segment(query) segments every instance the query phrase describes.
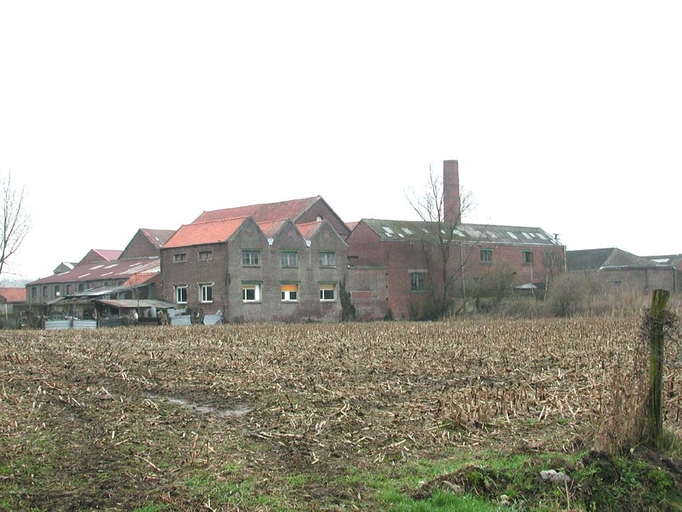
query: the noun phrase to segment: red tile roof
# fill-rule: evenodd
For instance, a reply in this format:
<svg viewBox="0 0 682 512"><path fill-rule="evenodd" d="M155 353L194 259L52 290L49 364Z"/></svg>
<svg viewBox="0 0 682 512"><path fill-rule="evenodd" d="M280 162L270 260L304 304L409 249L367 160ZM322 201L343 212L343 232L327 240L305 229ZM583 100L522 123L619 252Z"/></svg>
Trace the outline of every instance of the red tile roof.
<svg viewBox="0 0 682 512"><path fill-rule="evenodd" d="M268 222L264 222L258 223L258 225L267 237L273 238L281 228L287 221L286 219L282 220Z"/></svg>
<svg viewBox="0 0 682 512"><path fill-rule="evenodd" d="M11 303L16 303L25 302L27 298L26 288L8 287L4 288L0 288L0 302Z"/></svg>
<svg viewBox="0 0 682 512"><path fill-rule="evenodd" d="M321 199L320 196L305 198L273 203L253 205L203 212L193 223L251 216L258 223L275 221L287 219L294 221L312 206L316 202Z"/></svg>
<svg viewBox="0 0 682 512"><path fill-rule="evenodd" d="M245 220L245 217L205 222L201 222L195 221L195 223L181 226L169 240L165 243L164 248L173 248L204 244L225 242L231 235L235 233Z"/></svg>
<svg viewBox="0 0 682 512"><path fill-rule="evenodd" d="M130 286L140 285L145 283L155 278L159 274L156 272L143 272L132 275L124 284Z"/></svg>
<svg viewBox="0 0 682 512"><path fill-rule="evenodd" d="M301 234L305 238L303 239L311 240L316 233L321 227L324 221L317 221L315 222L306 223L298 224L296 226Z"/></svg>

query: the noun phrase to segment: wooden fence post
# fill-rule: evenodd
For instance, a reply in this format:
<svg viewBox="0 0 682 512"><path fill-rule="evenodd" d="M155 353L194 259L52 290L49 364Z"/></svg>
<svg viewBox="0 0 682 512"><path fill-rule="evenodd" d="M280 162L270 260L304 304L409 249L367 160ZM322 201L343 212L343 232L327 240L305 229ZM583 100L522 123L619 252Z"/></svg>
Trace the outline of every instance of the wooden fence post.
<svg viewBox="0 0 682 512"><path fill-rule="evenodd" d="M658 445L663 427L663 418L662 395L664 359L664 340L665 336L664 329L664 315L670 294L667 290L657 289L653 291L649 328L650 350L649 389L648 416L648 436L653 445Z"/></svg>

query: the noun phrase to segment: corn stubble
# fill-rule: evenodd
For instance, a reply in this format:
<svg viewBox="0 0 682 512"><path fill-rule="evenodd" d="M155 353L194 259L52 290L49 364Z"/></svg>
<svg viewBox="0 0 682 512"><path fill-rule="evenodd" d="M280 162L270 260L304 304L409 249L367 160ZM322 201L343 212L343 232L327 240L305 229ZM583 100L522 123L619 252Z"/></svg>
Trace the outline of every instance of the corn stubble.
<svg viewBox="0 0 682 512"><path fill-rule="evenodd" d="M145 481L170 504L177 498L177 478L199 467L217 471L231 463L250 473L320 471L332 474L347 466L369 467L411 459L443 456L458 447L489 447L507 450L568 451L579 449L619 450L635 444L642 425L639 413L647 394L647 346L640 333L640 319L482 320L435 323L251 324L72 331L0 332L0 429L5 467L27 454L26 436L46 435L87 450L90 465L78 458L62 464L82 464L81 470L105 471L108 463L123 467L122 481L110 481L110 499L118 504L136 495L130 488L145 489ZM680 421L680 369L670 365L664 378L665 423L677 429Z"/></svg>

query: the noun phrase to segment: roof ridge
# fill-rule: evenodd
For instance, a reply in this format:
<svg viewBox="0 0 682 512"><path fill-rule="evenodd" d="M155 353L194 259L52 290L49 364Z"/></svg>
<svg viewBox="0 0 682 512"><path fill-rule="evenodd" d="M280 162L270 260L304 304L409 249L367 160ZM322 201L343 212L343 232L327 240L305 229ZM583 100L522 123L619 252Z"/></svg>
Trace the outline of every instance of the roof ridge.
<svg viewBox="0 0 682 512"><path fill-rule="evenodd" d="M226 218L213 219L209 220L199 221L194 221L188 224L184 224L181 226L194 226L202 224L207 224L223 222L230 221L252 217L251 215L241 215L243 216L238 216Z"/></svg>
<svg viewBox="0 0 682 512"><path fill-rule="evenodd" d="M270 205L280 204L293 202L304 201L312 199L318 199L322 197L319 195L314 195L316 196L311 196L293 199L289 199L276 201L248 204L215 209L211 210L204 210L201 214L206 213L217 212L227 210L240 209L245 208L258 207Z"/></svg>

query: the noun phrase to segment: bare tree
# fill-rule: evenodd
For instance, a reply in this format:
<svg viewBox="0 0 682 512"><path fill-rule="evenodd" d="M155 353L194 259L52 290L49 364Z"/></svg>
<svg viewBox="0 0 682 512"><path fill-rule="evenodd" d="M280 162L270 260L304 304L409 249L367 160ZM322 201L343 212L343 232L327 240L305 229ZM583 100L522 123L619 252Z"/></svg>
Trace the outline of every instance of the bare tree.
<svg viewBox="0 0 682 512"><path fill-rule="evenodd" d="M442 176L435 174L430 165L425 192L420 197L408 196L408 200L412 208L427 226L422 237L422 243L427 264L430 270L428 291L431 309L427 316L441 318L450 312L455 292L455 286L462 273L468 254L461 242L455 239L457 230L465 213L469 213L473 207L471 194L461 194L459 187L458 164L456 160L444 161L444 171Z"/></svg>
<svg viewBox="0 0 682 512"><path fill-rule="evenodd" d="M25 194L23 186L20 188L15 188L10 171L6 175L0 176L0 183L3 203L0 248L0 276L5 269L5 263L19 251L30 228L30 220L26 208Z"/></svg>

